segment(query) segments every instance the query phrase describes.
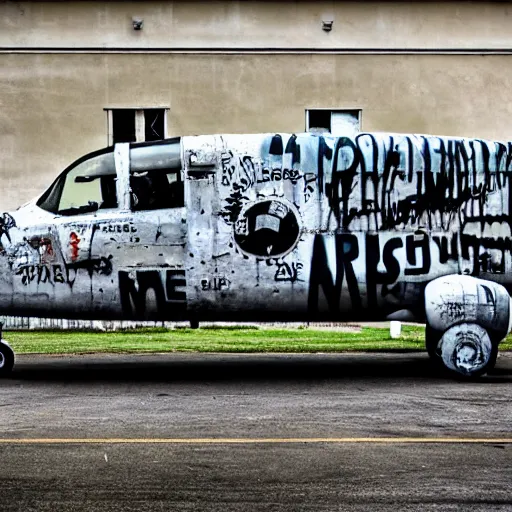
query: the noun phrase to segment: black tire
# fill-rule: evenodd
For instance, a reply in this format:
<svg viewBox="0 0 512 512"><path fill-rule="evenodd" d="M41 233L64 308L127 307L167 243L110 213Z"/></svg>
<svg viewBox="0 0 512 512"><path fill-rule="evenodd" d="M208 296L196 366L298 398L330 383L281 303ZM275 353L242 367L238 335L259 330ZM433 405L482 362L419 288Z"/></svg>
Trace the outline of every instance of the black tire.
<svg viewBox="0 0 512 512"><path fill-rule="evenodd" d="M434 329L427 324L425 330L425 342L426 350L431 360L437 364L442 364L440 354L438 351L438 344L442 336L442 333Z"/></svg>
<svg viewBox="0 0 512 512"><path fill-rule="evenodd" d="M10 346L5 343L0 342L0 377L5 377L10 375L13 369L14 365L15 358L14 353Z"/></svg>
<svg viewBox="0 0 512 512"><path fill-rule="evenodd" d="M476 376L481 376L490 373L494 368L496 364L498 356L499 345L499 341L495 341L491 336L492 348L491 353L489 361L482 371Z"/></svg>

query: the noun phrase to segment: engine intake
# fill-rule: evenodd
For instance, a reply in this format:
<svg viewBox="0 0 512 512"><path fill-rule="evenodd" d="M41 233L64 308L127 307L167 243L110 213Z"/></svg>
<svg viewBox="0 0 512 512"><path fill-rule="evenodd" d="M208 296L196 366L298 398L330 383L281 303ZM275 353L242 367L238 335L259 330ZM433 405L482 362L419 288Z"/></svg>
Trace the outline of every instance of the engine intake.
<svg viewBox="0 0 512 512"><path fill-rule="evenodd" d="M433 357L440 357L446 368L466 376L476 376L488 372L495 365L498 343L511 331L511 299L506 289L499 284L469 276L449 275L437 279L429 283L425 290L425 306L427 325L427 349Z"/></svg>

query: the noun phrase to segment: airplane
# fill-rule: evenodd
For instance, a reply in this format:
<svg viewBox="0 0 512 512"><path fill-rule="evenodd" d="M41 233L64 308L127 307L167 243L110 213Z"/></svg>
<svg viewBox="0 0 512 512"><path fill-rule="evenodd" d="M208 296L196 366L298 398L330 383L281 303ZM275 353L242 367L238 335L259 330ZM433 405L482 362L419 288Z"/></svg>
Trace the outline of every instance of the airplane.
<svg viewBox="0 0 512 512"><path fill-rule="evenodd" d="M477 139L393 133L365 133L337 136L328 133L190 135L148 143L121 143L83 156L64 170L41 196L0 217L0 314L10 315L106 319L187 320L194 324L202 320L323 321L396 319L426 322L426 348L431 358L456 376L475 377L490 371L495 365L499 343L511 331L512 239L509 217L512 212L512 143ZM8 375L14 364L14 353L5 340L0 343L0 375Z"/></svg>

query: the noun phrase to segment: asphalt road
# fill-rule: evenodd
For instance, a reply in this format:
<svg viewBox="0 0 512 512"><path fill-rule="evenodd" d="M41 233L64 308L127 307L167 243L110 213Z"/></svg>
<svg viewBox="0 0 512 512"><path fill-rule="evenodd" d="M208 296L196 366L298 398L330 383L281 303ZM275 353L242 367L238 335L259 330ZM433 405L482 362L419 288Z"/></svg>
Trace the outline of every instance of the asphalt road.
<svg viewBox="0 0 512 512"><path fill-rule="evenodd" d="M184 510L228 511L443 510L512 510L512 353L501 355L494 374L477 382L458 382L434 371L425 354L245 355L180 354L137 356L87 356L65 357L19 356L13 377L0 382L0 511L151 511Z"/></svg>

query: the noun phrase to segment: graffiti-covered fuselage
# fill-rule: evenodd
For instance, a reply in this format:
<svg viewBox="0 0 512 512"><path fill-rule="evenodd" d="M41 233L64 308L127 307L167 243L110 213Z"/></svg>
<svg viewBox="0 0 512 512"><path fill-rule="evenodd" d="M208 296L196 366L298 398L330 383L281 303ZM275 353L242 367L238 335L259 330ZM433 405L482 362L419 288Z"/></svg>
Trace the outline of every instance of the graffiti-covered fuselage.
<svg viewBox="0 0 512 512"><path fill-rule="evenodd" d="M410 317L421 319L425 312L424 286L438 276L465 274L496 282L508 287L511 282L511 231L509 221L511 209L512 143L417 135L373 133L339 136L308 134L221 135L186 137L145 144L121 144L83 157L66 169L40 198L1 218L0 311L4 314L105 318L266 320L384 318L405 310Z"/></svg>

